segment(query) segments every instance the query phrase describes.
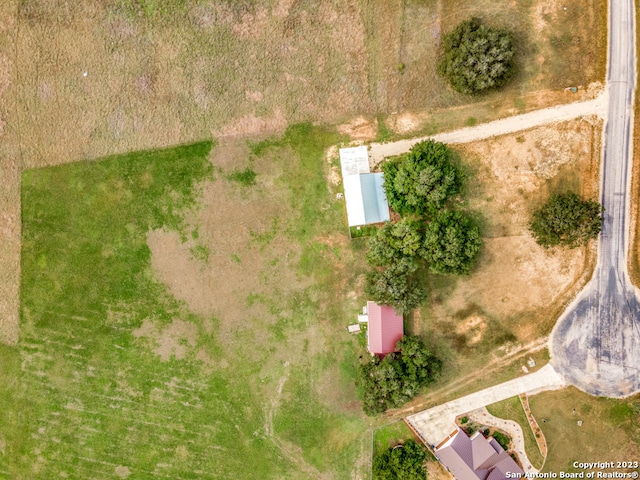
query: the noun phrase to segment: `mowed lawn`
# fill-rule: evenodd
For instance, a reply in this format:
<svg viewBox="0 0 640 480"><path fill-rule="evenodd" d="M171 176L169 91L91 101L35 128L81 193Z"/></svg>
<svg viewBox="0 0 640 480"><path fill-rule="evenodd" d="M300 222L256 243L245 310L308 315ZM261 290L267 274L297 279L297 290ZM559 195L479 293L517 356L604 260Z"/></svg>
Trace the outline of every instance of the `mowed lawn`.
<svg viewBox="0 0 640 480"><path fill-rule="evenodd" d="M639 441L640 437L640 404L638 396L622 399L611 399L591 396L572 387L557 391L546 392L530 397L530 408L545 436L549 452L542 472L580 472L584 470L573 468L574 462L636 462L640 453ZM602 469L605 475L615 471L622 472L634 471L624 468Z"/></svg>
<svg viewBox="0 0 640 480"><path fill-rule="evenodd" d="M338 290L351 273L332 269L336 253L317 240L324 234L345 235L343 205L330 199L325 183L322 156L325 146L340 138L306 125L290 128L283 139L263 145L266 161L252 153L256 165L267 161L279 167L276 180L266 188L258 172L256 187L236 183L209 159L212 142L144 152L24 172L22 188L23 219L21 340L16 348L0 347L0 478L210 478L221 479L318 478L366 477L370 452L370 437L352 386L358 355L358 341L344 330L348 310ZM245 268L245 276L259 275L265 286L273 285L273 294L256 295L257 303L269 305L264 316L252 316L247 298L247 317L240 329L227 330L225 318L194 313L185 302L175 298L152 270L148 232L161 230L179 233L182 242L195 242L193 256L206 270L208 252L197 226L184 219L199 208L203 186L217 184L238 190L240 196L253 196L258 200L280 195L288 217L280 219L272 238L262 235L257 251L273 241L295 244L301 251L288 268L300 282L289 293L276 276ZM352 256L340 254L343 264L359 254L355 249ZM236 263L245 258L241 252L228 260ZM326 385L331 395L320 395Z"/></svg>

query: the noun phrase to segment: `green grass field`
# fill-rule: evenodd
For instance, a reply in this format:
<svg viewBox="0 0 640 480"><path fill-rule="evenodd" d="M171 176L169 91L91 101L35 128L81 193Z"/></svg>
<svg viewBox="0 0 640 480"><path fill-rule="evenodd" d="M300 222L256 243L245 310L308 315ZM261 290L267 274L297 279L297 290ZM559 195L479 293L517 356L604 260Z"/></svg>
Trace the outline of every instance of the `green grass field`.
<svg viewBox="0 0 640 480"><path fill-rule="evenodd" d="M572 387L560 391L546 392L530 397L530 407L546 438L549 451L544 467L544 472L578 472L573 466L573 462L588 462L601 461L605 462L636 461L640 453L638 442L640 438L640 413L638 396L620 400L590 396ZM620 471L628 471L625 469L612 469ZM613 470L604 470L607 474Z"/></svg>
<svg viewBox="0 0 640 480"><path fill-rule="evenodd" d="M404 421L400 420L392 424L379 428L374 431L374 448L373 450L374 456L380 454L385 450L398 444L410 439L415 439L415 437Z"/></svg>
<svg viewBox="0 0 640 480"><path fill-rule="evenodd" d="M528 459L535 468L540 469L543 464L544 460L537 445L534 435L530 427L521 403L518 397L513 397L506 400L487 406L487 410L494 416L501 418L516 421L521 427L523 432L525 444L525 449Z"/></svg>
<svg viewBox="0 0 640 480"><path fill-rule="evenodd" d="M23 178L22 324L18 348L0 348L0 403L0 478L113 478L130 472L132 478L311 478L327 473L341 479L368 467L370 434L355 398L354 380L358 341L344 332L345 302L335 292L342 275L331 267L336 255L346 256L317 242L318 235L344 231L342 204L329 204L321 156L326 145L340 138L307 125L290 128L286 136L264 148L265 162L280 162L283 172L272 187L289 200L280 207L290 215L277 229L276 236L303 247L298 261L290 267L296 277L315 279L295 292L282 292L276 278L263 282L274 287L273 295L262 295L258 301L271 305L271 319L248 317L242 329L225 332L225 319L193 314L184 302L175 299L153 273L146 232L161 228L179 232L184 242L203 235L185 220L187 213L198 209L202 185L223 181L242 195L274 195L256 186L240 184L215 173L208 159L212 142L113 157L97 161L25 171ZM331 398L322 397L319 384L331 385ZM317 204L329 205L318 214ZM276 240L264 237L263 244Z"/></svg>

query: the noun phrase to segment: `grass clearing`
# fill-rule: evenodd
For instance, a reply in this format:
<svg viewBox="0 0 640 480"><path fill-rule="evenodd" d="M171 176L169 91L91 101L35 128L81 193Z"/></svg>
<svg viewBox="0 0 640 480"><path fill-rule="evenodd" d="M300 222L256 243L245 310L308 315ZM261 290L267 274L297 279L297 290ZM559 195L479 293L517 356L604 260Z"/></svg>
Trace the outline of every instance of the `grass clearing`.
<svg viewBox="0 0 640 480"><path fill-rule="evenodd" d="M211 142L24 172L23 178L23 286L21 340L17 348L2 347L3 375L14 380L1 385L0 396L7 407L0 415L0 473L11 478L45 478L63 474L112 476L124 470L140 478L337 478L365 475L369 467L370 435L353 388L359 340L344 331L348 316L357 313L361 300L343 293L359 274L362 252L349 249L343 222L343 207L326 188L324 149L341 138L319 127L295 126L252 159L256 183L251 189L227 179L230 145L212 147ZM246 155L232 158L231 165L249 162L249 148ZM176 288L175 278L184 280L184 291ZM171 268L171 279L165 278L165 268Z"/></svg>
<svg viewBox="0 0 640 480"><path fill-rule="evenodd" d="M387 449L411 439L416 439L413 433L409 428L404 421L398 421L386 426L377 428L374 432L374 457Z"/></svg>
<svg viewBox="0 0 640 480"><path fill-rule="evenodd" d="M496 403L487 406L487 410L493 415L497 417L517 422L521 427L523 432L525 444L525 451L529 460L534 467L538 469L542 467L544 460L536 442L535 437L528 422L525 412L518 397L512 397L512 398Z"/></svg>
<svg viewBox="0 0 640 480"><path fill-rule="evenodd" d="M622 400L593 397L571 387L560 391L546 392L530 397L531 410L538 422L546 438L549 449L543 472L557 472L561 471L572 472L581 471L573 468L573 462L592 462L596 461L611 462L635 460L640 453L638 444L640 437L638 410L638 396ZM603 470L608 473L613 470L628 471L628 469L614 469ZM578 421L582 421L582 425L578 426Z"/></svg>

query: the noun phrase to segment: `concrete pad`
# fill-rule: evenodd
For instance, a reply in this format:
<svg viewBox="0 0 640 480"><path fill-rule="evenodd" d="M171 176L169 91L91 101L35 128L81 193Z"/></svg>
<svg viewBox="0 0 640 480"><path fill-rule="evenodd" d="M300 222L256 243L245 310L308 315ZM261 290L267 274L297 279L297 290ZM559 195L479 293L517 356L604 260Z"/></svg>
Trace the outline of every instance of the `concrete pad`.
<svg viewBox="0 0 640 480"><path fill-rule="evenodd" d="M455 418L460 415L523 393L533 394L543 391L560 389L566 386L565 382L556 372L552 366L548 364L535 372L503 383L457 399L410 416L405 419L408 423L427 445L437 445L456 428Z"/></svg>

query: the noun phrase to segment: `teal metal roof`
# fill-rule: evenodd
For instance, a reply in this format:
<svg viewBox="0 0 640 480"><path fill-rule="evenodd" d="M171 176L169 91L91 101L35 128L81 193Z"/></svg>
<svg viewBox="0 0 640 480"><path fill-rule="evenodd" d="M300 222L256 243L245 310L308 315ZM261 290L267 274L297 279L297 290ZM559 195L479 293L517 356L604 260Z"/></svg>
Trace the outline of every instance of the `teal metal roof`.
<svg viewBox="0 0 640 480"><path fill-rule="evenodd" d="M372 173L368 174L360 174L361 191L365 218L365 224L384 222L390 220L389 208L385 192L383 186L384 180L383 173Z"/></svg>

